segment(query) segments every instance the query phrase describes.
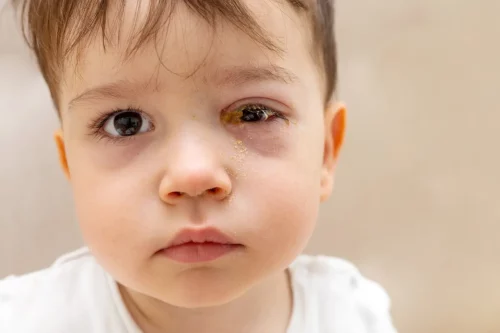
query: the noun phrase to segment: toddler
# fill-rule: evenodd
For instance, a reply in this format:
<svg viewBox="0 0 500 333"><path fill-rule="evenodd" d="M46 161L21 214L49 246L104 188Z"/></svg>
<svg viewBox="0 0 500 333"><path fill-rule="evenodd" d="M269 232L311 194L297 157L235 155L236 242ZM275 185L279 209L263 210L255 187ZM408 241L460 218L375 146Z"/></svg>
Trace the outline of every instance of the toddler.
<svg viewBox="0 0 500 333"><path fill-rule="evenodd" d="M24 31L48 86L62 126L55 136L62 168L71 185L78 219L86 247L59 258L50 268L24 276L8 277L0 281L0 332L11 333L334 333L395 333L389 313L389 298L379 285L363 277L349 262L330 257L301 255L314 229L320 203L326 200L332 191L335 169L344 134L345 108L335 98L337 71L332 0L13 0L23 20Z"/></svg>

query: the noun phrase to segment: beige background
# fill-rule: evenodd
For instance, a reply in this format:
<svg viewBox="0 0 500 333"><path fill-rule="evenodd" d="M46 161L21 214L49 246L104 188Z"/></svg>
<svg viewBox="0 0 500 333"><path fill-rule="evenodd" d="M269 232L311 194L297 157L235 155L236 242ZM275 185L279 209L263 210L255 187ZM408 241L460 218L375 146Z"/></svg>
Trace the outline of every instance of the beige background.
<svg viewBox="0 0 500 333"><path fill-rule="evenodd" d="M392 296L395 322L401 332L418 333L441 333L500 332L500 262L496 260L500 252L500 152L498 148L500 124L500 0L338 0L337 12L340 55L340 96L348 103L350 112L349 133L339 169L336 191L331 201L323 206L320 224L307 252L346 257L360 266L364 274L381 282ZM58 126L46 88L10 20L10 13L4 12L0 17L0 240L0 276L38 269L50 263L56 256L81 244L72 210L70 190L58 168L55 149L50 134Z"/></svg>

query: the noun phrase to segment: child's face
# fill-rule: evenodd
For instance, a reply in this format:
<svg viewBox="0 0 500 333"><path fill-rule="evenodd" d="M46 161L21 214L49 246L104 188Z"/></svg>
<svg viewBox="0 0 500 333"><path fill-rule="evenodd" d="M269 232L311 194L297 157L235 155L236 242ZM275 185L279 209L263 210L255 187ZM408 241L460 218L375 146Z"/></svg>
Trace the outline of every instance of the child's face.
<svg viewBox="0 0 500 333"><path fill-rule="evenodd" d="M323 81L313 57L307 22L287 6L264 0L246 2L254 9L259 22L272 38L283 43L284 53L280 55L264 49L244 33L224 23L214 35L207 24L180 6L170 21L168 35L162 35L162 42L145 46L130 60L123 63L122 59L134 12L126 13L121 45L104 50L98 38L88 47L79 64L79 74L67 69L61 95L61 110L64 129L59 143L64 146L69 174L84 239L100 263L118 281L129 288L177 306L194 307L221 304L235 298L263 279L285 269L304 248L314 229L320 201L330 193L335 161L333 151L334 127L342 123L342 115L334 117L332 109L325 114ZM233 238L240 246L234 251L213 261L191 264L171 260L161 253L178 232L186 228L202 228L206 226L215 227ZM107 113L128 109L127 113L106 118ZM254 105L266 107L262 113L251 111ZM120 138L112 137L126 132L138 134Z"/></svg>

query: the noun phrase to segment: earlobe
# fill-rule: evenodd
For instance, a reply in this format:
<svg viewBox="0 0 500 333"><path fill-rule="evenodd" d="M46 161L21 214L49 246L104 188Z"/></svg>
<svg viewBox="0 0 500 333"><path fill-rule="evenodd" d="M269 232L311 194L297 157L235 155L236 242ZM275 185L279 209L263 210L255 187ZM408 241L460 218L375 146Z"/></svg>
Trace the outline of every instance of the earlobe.
<svg viewBox="0 0 500 333"><path fill-rule="evenodd" d="M342 104L330 104L325 113L325 131L324 154L320 185L321 189L320 198L321 201L325 201L330 195L333 188L335 169L338 157L344 141L346 121L346 107Z"/></svg>
<svg viewBox="0 0 500 333"><path fill-rule="evenodd" d="M67 160L65 146L64 142L63 133L61 129L58 129L54 134L54 138L58 151L58 153L60 165L65 175L68 180L70 179L70 175L69 168Z"/></svg>

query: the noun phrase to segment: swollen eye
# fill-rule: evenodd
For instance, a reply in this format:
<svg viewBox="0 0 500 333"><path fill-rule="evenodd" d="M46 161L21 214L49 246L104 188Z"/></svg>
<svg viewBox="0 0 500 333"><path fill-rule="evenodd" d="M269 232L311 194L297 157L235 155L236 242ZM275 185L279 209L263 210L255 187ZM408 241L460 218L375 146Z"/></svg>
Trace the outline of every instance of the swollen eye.
<svg viewBox="0 0 500 333"><path fill-rule="evenodd" d="M263 121L267 120L269 116L268 115L267 113L261 110L243 110L240 119L245 122L252 122Z"/></svg>
<svg viewBox="0 0 500 333"><path fill-rule="evenodd" d="M260 122L268 120L270 116L271 117L276 115L277 113L264 106L258 105L248 105L237 109L225 112L221 118L224 123L237 124L241 123L254 122Z"/></svg>

